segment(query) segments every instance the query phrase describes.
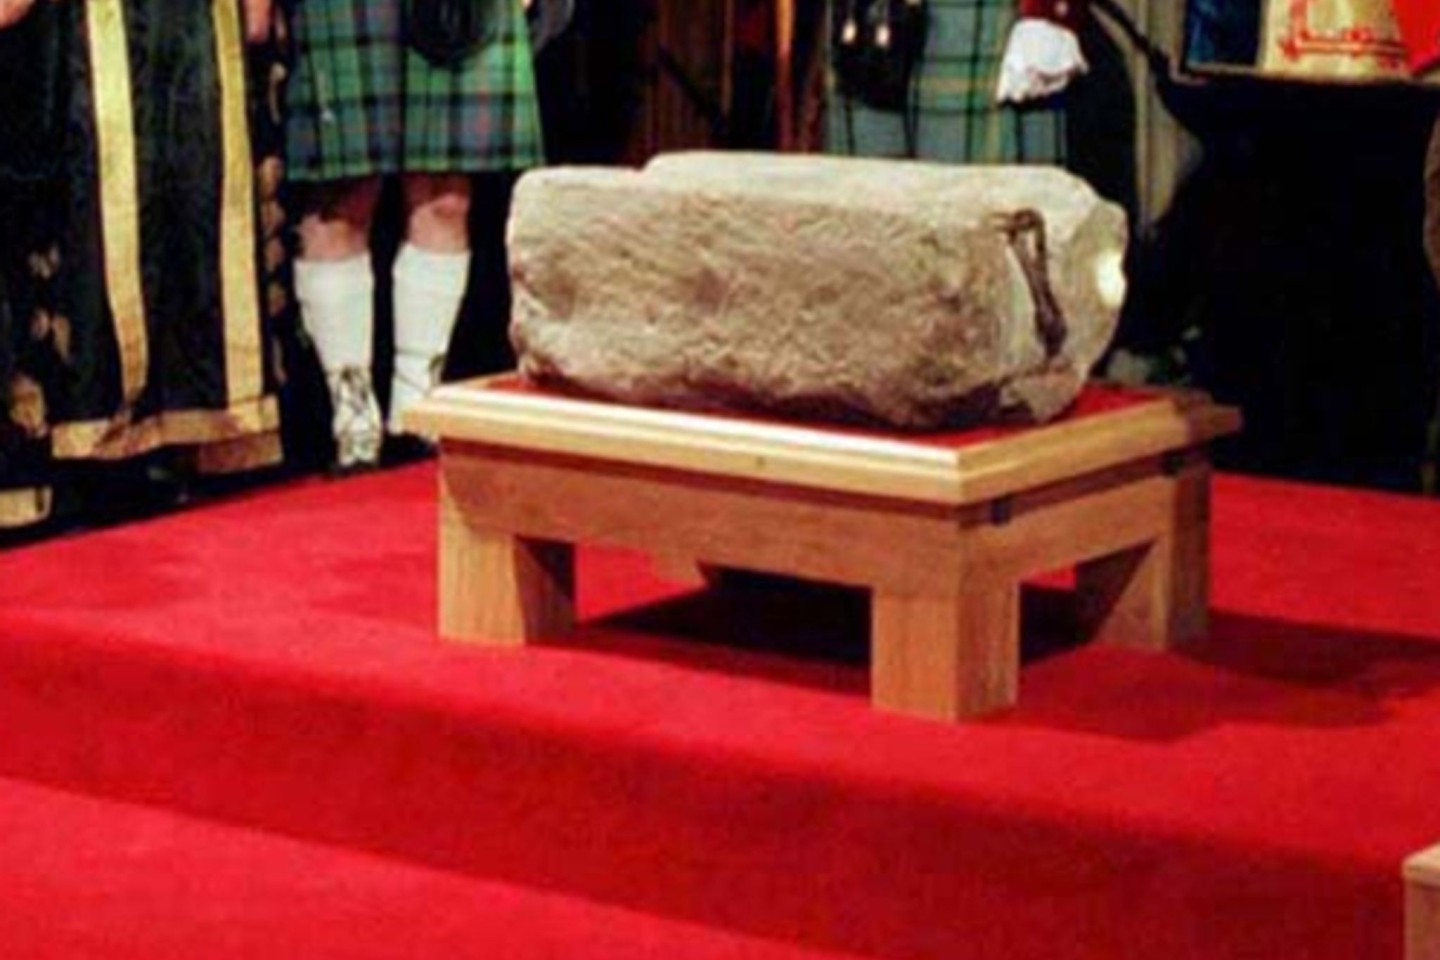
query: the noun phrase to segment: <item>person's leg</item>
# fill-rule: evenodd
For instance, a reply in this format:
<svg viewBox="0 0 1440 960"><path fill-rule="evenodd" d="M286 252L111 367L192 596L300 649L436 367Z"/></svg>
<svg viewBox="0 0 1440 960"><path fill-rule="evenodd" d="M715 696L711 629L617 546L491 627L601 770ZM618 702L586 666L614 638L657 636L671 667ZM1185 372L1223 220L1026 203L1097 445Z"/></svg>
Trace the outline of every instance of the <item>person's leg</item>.
<svg viewBox="0 0 1440 960"><path fill-rule="evenodd" d="M372 385L374 280L369 251L370 233L381 185L377 177L308 186L299 223L300 253L295 265L295 288L304 327L313 342L329 387L333 411L332 427L337 445L336 465L343 470L378 464L382 434L380 413Z"/></svg>
<svg viewBox="0 0 1440 960"><path fill-rule="evenodd" d="M471 183L466 174L408 174L402 183L408 228L394 266L395 357L388 422L391 433L404 433L403 413L438 383L451 337L465 292L471 258L468 229Z"/></svg>

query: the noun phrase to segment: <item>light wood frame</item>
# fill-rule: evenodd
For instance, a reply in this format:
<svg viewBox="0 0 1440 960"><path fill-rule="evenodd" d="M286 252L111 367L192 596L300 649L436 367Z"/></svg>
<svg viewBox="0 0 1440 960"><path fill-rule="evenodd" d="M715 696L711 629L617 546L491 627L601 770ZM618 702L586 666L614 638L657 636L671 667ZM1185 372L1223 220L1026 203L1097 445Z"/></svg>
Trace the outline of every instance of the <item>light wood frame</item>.
<svg viewBox="0 0 1440 960"><path fill-rule="evenodd" d="M957 448L907 439L633 407L508 388L503 377L443 388L412 411L410 425L440 438L440 631L448 639L511 646L569 630L574 618L574 543L621 545L707 565L765 571L867 588L872 592L872 700L881 709L951 721L1012 705L1018 696L1021 581L1043 571L1075 566L1083 629L1093 638L1156 650L1202 635L1207 625L1210 473L1205 444L1238 427L1238 414L1194 393L1155 393L1140 403Z"/></svg>

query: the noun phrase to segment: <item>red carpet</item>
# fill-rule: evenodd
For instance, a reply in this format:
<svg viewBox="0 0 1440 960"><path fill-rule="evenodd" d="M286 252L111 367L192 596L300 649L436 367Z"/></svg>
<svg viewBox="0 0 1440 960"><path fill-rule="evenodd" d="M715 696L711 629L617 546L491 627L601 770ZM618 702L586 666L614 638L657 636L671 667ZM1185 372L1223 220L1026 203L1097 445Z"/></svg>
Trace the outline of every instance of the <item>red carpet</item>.
<svg viewBox="0 0 1440 960"><path fill-rule="evenodd" d="M1034 598L1020 709L983 723L948 727L873 714L866 703L859 603L813 590L788 598L752 585L727 598L676 595L630 555L582 553L582 608L592 617L578 634L514 655L445 647L433 640L433 471L424 467L339 484L317 483L0 556L0 775L5 776L0 875L26 894L0 907L0 956L209 956L185 938L217 922L206 884L215 881L238 924L260 924L297 956L765 956L816 951L885 958L1399 958L1402 857L1440 838L1440 503L1222 477L1216 494L1215 637L1183 656L1055 645L1066 598L1053 592ZM51 954L34 912L80 910L100 901L115 950L64 952L84 918L61 916ZM320 877L346 891L314 913L284 908ZM176 841L158 852L124 847L128 830L175 830ZM448 926L406 955L405 929L436 924ZM231 956L276 956L238 934ZM325 927L364 913L375 923L338 933ZM590 928L614 929L614 938L583 947Z"/></svg>
<svg viewBox="0 0 1440 960"><path fill-rule="evenodd" d="M31 960L157 960L344 957L362 960L414 960L418 958L493 957L533 960L578 957L626 960L685 956L715 960L842 960L842 955L777 946L767 942L513 886L187 818L153 810L0 779L0 884L0 940L6 956Z"/></svg>

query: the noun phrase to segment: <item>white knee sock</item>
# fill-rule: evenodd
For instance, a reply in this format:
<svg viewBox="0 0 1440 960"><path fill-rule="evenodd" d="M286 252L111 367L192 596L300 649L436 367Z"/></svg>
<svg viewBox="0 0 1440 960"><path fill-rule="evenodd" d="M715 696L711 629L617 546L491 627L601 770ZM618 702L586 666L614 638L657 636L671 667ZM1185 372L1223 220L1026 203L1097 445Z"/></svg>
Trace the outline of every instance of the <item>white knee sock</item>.
<svg viewBox="0 0 1440 960"><path fill-rule="evenodd" d="M330 390L333 409L332 427L337 443L337 460L342 467L378 461L380 440L380 415L371 384L374 321L373 300L374 281L369 254L340 261L297 260L294 267L296 294L303 325L314 344Z"/></svg>
<svg viewBox="0 0 1440 960"><path fill-rule="evenodd" d="M370 257L365 255L338 261L297 260L294 265L296 295L300 307L303 326L314 344L322 367L328 375L349 367L358 367L368 371L372 367L374 318L373 305L374 280Z"/></svg>
<svg viewBox="0 0 1440 960"><path fill-rule="evenodd" d="M447 253L426 251L406 241L400 248L394 267L395 357L388 422L389 431L403 433L402 414L437 384L465 292L471 257L469 252Z"/></svg>

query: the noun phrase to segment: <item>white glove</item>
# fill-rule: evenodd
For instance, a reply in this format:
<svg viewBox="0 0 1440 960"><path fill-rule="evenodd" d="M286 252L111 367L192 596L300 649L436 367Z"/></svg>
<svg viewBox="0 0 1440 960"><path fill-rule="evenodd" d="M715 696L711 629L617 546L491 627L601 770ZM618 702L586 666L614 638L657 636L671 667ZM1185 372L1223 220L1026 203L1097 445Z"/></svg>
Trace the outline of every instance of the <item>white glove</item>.
<svg viewBox="0 0 1440 960"><path fill-rule="evenodd" d="M1075 77L1085 73L1089 68L1074 32L1049 21L1037 18L1024 18L1015 23L1009 35L997 83L996 98L999 103L1020 103L1050 96L1063 90Z"/></svg>

